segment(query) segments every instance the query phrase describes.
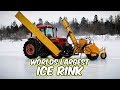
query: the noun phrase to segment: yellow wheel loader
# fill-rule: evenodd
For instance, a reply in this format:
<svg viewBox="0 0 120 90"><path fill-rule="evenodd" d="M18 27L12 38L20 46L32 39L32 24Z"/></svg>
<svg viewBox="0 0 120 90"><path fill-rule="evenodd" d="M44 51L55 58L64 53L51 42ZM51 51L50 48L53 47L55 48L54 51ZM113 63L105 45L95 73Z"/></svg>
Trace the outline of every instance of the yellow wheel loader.
<svg viewBox="0 0 120 90"><path fill-rule="evenodd" d="M18 12L15 16L28 30L36 37L33 37L29 38L27 42L26 41L23 47L23 49L25 56L31 59L33 58L37 58L39 55L41 58L45 58L50 55L54 58L57 59L59 59L63 57L69 58L70 57L73 55L73 48L71 44L69 44L66 38L57 37L57 34L55 37L55 31L57 31L57 27L55 30L54 26L50 25L38 25L36 26L31 23L21 12Z"/></svg>

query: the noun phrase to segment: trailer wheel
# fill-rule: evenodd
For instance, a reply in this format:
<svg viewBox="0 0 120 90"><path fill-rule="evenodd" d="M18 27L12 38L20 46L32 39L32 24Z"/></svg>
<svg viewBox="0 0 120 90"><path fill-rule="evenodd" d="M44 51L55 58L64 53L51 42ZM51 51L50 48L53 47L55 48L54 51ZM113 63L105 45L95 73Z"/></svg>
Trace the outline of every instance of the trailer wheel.
<svg viewBox="0 0 120 90"><path fill-rule="evenodd" d="M100 56L103 60L104 59L107 57L107 54L105 53L101 53Z"/></svg>
<svg viewBox="0 0 120 90"><path fill-rule="evenodd" d="M53 54L51 54L53 58L58 59L62 58L63 54L62 56L62 51L61 54L60 52L58 56L57 56L52 53ZM55 45L60 49L58 50L63 50L62 46L58 44L55 43Z"/></svg>
<svg viewBox="0 0 120 90"><path fill-rule="evenodd" d="M39 54L38 53L38 45L36 40L27 40L29 41L25 42L23 49L25 56L29 58L29 59L36 58L37 58Z"/></svg>
<svg viewBox="0 0 120 90"><path fill-rule="evenodd" d="M96 56L91 56L91 54L86 54L87 58L91 60L96 60L98 58L99 54L96 54Z"/></svg>

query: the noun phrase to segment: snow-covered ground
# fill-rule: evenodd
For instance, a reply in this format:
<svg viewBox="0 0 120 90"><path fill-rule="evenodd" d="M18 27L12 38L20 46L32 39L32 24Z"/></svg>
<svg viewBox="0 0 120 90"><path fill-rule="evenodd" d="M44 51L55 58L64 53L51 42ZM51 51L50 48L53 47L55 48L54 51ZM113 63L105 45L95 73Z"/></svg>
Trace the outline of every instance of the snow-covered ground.
<svg viewBox="0 0 120 90"><path fill-rule="evenodd" d="M57 75L49 76L37 76L35 75L36 69L35 67L31 66L30 65L28 58L25 57L23 53L23 46L26 41L26 39L25 39L21 41L14 41L6 40L0 41L0 78L3 79L52 79L50 78L55 79L120 79L120 51L120 38L116 38L116 36L109 36L105 35L107 36L92 36L92 39L93 37L95 43L100 47L102 46L106 47L107 54L107 58L104 60L99 57L98 59L94 61L90 61L88 65L83 71L83 72L82 76L55 76ZM77 57L79 57L79 55L75 55L77 56L72 56L72 58ZM84 54L82 57L86 57ZM71 44L70 38L69 41ZM80 37L75 36L78 38ZM84 35L83 37L85 37Z"/></svg>

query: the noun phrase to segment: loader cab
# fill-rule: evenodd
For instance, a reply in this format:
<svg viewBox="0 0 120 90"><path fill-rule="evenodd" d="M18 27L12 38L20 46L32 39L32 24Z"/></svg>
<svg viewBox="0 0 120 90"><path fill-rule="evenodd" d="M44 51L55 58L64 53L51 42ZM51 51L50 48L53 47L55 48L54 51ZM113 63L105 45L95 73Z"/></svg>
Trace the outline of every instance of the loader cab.
<svg viewBox="0 0 120 90"><path fill-rule="evenodd" d="M53 26L49 25L38 25L37 28L39 28L42 33L49 38L54 38L55 37L54 32L55 34L54 30L55 31Z"/></svg>
<svg viewBox="0 0 120 90"><path fill-rule="evenodd" d="M51 25L37 25L37 29L38 27L40 31L46 36L54 43L58 43L59 45L64 46L67 44L68 44L68 42L66 38L57 37L57 30L58 32L57 28L55 28Z"/></svg>

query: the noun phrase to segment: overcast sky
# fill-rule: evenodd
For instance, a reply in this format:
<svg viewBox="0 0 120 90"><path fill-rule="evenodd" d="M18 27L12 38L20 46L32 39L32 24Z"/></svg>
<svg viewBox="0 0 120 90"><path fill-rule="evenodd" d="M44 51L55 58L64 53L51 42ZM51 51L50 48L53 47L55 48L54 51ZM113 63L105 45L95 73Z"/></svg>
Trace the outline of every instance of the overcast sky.
<svg viewBox="0 0 120 90"><path fill-rule="evenodd" d="M99 21L101 18L102 17L104 21L109 18L110 15L113 15L113 17L119 14L120 14L120 11L21 11L31 22L35 22L38 23L38 19L41 18L42 18L44 23L46 20L50 22L58 22L59 17L61 16L63 18L65 15L68 19L68 21L70 21L74 18L78 18L77 19L79 22L83 16L84 17L88 19L89 21L93 20L95 14L99 16L98 17ZM15 13L16 15L17 11L0 11L0 24L1 26L5 25L8 26L6 25L11 25L11 22L16 21L16 22L19 26L21 24L15 17Z"/></svg>

